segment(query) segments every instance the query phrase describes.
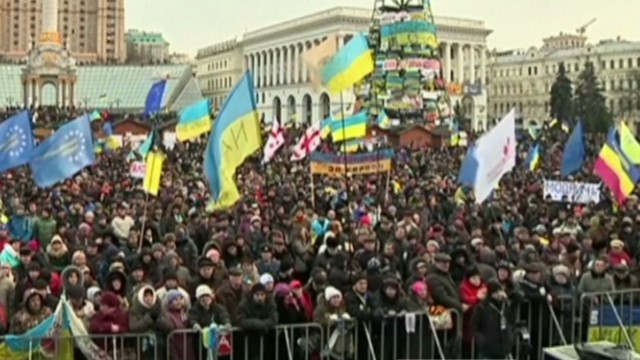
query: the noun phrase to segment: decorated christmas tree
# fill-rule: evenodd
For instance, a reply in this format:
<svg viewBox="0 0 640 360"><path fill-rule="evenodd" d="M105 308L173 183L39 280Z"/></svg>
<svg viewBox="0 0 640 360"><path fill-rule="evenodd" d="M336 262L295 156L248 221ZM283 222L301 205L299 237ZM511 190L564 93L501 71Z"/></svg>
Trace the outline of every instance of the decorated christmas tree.
<svg viewBox="0 0 640 360"><path fill-rule="evenodd" d="M369 37L375 60L375 71L356 88L356 95L361 98L373 117L383 112L390 119L399 120L400 124L412 123L438 125L449 121L452 111L444 80L436 26L433 17L429 0L376 0Z"/></svg>

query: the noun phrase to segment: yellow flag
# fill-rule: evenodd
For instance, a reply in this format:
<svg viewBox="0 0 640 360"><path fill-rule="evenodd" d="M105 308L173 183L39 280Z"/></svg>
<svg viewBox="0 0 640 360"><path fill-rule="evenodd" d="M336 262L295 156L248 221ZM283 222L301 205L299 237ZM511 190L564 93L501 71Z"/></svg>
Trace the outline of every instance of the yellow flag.
<svg viewBox="0 0 640 360"><path fill-rule="evenodd" d="M143 183L143 189L148 193L155 196L157 195L160 187L161 178L162 174L162 169L163 163L165 159L165 155L159 152L150 152L146 158L146 171Z"/></svg>
<svg viewBox="0 0 640 360"><path fill-rule="evenodd" d="M640 145L624 122L620 122L620 140L621 150L630 161L634 164L640 164Z"/></svg>
<svg viewBox="0 0 640 360"><path fill-rule="evenodd" d="M338 51L337 40L336 36L330 36L321 43L302 53L302 58L308 68L311 82L314 89L319 89L322 85L321 77L320 73L323 67Z"/></svg>

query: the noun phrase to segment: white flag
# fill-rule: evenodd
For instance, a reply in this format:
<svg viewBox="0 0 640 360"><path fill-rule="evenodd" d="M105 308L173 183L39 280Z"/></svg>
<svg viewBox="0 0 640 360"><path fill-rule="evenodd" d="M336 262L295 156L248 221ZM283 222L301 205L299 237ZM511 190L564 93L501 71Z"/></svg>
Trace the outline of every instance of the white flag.
<svg viewBox="0 0 640 360"><path fill-rule="evenodd" d="M278 149L279 149L283 146L285 142L284 133L283 129L278 120L274 117L268 139L265 145L263 152L264 156L263 159L263 163L267 163L271 161Z"/></svg>
<svg viewBox="0 0 640 360"><path fill-rule="evenodd" d="M293 154L291 158L292 161L298 161L303 159L318 148L321 143L321 133L319 124L314 124L306 130L304 134L293 147Z"/></svg>
<svg viewBox="0 0 640 360"><path fill-rule="evenodd" d="M490 196L491 192L497 188L500 180L504 175L515 167L516 163L516 149L515 118L515 109L513 109L492 129L477 141L476 156L478 163L478 170L474 186L476 202L480 203Z"/></svg>

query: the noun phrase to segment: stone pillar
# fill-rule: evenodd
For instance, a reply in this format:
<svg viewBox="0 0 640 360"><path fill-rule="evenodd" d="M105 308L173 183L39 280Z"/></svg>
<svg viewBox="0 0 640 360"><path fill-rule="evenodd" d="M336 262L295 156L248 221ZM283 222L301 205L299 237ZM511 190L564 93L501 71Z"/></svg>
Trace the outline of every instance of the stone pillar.
<svg viewBox="0 0 640 360"><path fill-rule="evenodd" d="M456 83L460 84L463 82L464 78L464 71L463 46L462 44L458 43L456 47L456 54L455 59L456 57L457 70L455 74L454 79Z"/></svg>
<svg viewBox="0 0 640 360"><path fill-rule="evenodd" d="M285 81L285 68L286 48L282 46L279 50L280 55L278 61L279 59L279 84L277 85L284 85Z"/></svg>
<svg viewBox="0 0 640 360"><path fill-rule="evenodd" d="M256 87L258 88L263 86L262 71L262 67L264 59L263 58L263 54L259 52L255 54L256 58L256 83L257 83Z"/></svg>
<svg viewBox="0 0 640 360"><path fill-rule="evenodd" d="M338 49L342 48L345 44L345 36L342 34L341 34L337 36L337 43Z"/></svg>
<svg viewBox="0 0 640 360"><path fill-rule="evenodd" d="M265 54L266 58L265 74L266 79L265 80L265 86L271 86L272 84L272 74L273 60L272 53L269 49Z"/></svg>
<svg viewBox="0 0 640 360"><path fill-rule="evenodd" d="M307 67L306 62L305 62L301 60L302 65L301 82L303 83L307 83L308 79L308 71ZM309 44L306 42L304 42L302 48L301 56L308 48L307 45Z"/></svg>
<svg viewBox="0 0 640 360"><path fill-rule="evenodd" d="M470 49L470 71L469 76L471 85L472 84L476 84L476 75L475 62L476 50L474 45L471 45L469 49Z"/></svg>
<svg viewBox="0 0 640 360"><path fill-rule="evenodd" d="M486 83L486 63L487 59L486 54L487 49L483 47L481 47L480 52L481 57L480 62L481 60L480 67L480 81L483 86L483 88Z"/></svg>
<svg viewBox="0 0 640 360"><path fill-rule="evenodd" d="M451 63L451 43L443 43L444 61L444 72L443 70L445 82L451 82L451 68L452 70Z"/></svg>
<svg viewBox="0 0 640 360"><path fill-rule="evenodd" d="M297 48L296 48L295 44L293 45L288 45L287 47L288 51L287 54L288 58L287 63L287 72L286 70L287 78L286 82L288 86L289 85L294 83L294 74L295 76L294 69L295 53Z"/></svg>
<svg viewBox="0 0 640 360"><path fill-rule="evenodd" d="M301 58L301 47L299 43L296 43L294 47L295 47L294 56L294 75L293 82L297 85L300 81Z"/></svg>
<svg viewBox="0 0 640 360"><path fill-rule="evenodd" d="M66 100L67 102L67 96L66 89L67 81L66 79L64 80L60 80L59 85L59 87L61 95L61 105L62 107L66 107L67 105Z"/></svg>

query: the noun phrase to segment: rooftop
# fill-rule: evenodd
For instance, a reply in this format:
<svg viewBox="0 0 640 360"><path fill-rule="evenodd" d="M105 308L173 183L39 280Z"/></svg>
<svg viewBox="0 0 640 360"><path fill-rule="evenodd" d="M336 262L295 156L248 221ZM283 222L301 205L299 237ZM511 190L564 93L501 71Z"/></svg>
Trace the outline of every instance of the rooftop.
<svg viewBox="0 0 640 360"><path fill-rule="evenodd" d="M165 102L168 107L179 107L200 100L202 96L192 76L192 69L190 65L159 65L157 66L83 66L77 68L77 84L75 90L75 103L87 107L104 108L142 109L144 106L148 92L154 82L160 79L168 77L168 87ZM6 65L0 64L0 91L0 106L5 107L22 103L23 95L21 78L22 72L22 65ZM42 89L42 98L39 103L43 105L55 104L55 87L46 85Z"/></svg>
<svg viewBox="0 0 640 360"><path fill-rule="evenodd" d="M162 33L154 32L148 32L142 31L135 29L130 29L125 35L126 40L135 43L140 43L169 44L163 37Z"/></svg>
<svg viewBox="0 0 640 360"><path fill-rule="evenodd" d="M558 60L569 59L588 55L591 56L620 54L640 52L640 42L636 42L620 40L607 40L594 44L589 44L583 47L562 49L540 49L533 47L526 51L516 51L502 55L498 55L494 57L494 64L512 64L525 62L529 60L536 61L542 58L549 60Z"/></svg>

